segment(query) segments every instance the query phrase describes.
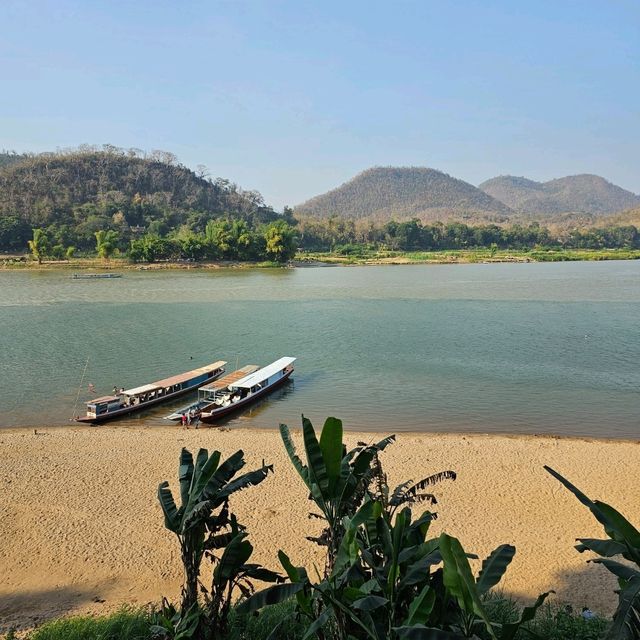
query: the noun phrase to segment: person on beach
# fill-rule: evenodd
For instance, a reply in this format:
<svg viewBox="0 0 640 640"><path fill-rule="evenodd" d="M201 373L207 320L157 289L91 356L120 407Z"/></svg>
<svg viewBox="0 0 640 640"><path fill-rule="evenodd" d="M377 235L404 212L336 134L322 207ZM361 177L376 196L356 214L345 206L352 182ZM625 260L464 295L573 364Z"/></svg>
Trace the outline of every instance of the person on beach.
<svg viewBox="0 0 640 640"><path fill-rule="evenodd" d="M181 424L184 428L186 425L186 415L183 413L182 412L181 419Z"/></svg>
<svg viewBox="0 0 640 640"><path fill-rule="evenodd" d="M189 411L186 416L186 422L187 426L190 426L191 422L191 411Z"/></svg>

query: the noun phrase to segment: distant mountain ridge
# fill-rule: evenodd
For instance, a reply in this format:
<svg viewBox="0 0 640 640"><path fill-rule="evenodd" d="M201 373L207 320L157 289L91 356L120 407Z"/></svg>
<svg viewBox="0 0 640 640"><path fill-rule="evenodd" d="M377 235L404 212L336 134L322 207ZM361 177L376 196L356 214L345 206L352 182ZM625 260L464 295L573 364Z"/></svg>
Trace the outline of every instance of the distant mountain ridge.
<svg viewBox="0 0 640 640"><path fill-rule="evenodd" d="M332 215L355 219L368 218L380 220L395 218L419 218L425 221L476 218L480 220L500 222L504 221L513 213L508 206L470 184L435 169L420 167L375 167L364 171L339 187L294 207L295 213L316 217L328 217Z"/></svg>
<svg viewBox="0 0 640 640"><path fill-rule="evenodd" d="M589 174L582 174L556 179L546 182L537 182L526 178L506 175L487 180L478 186L482 191L503 203L514 211L531 215L542 214L578 213L600 215L610 214L640 206L640 196L613 184L600 176Z"/></svg>

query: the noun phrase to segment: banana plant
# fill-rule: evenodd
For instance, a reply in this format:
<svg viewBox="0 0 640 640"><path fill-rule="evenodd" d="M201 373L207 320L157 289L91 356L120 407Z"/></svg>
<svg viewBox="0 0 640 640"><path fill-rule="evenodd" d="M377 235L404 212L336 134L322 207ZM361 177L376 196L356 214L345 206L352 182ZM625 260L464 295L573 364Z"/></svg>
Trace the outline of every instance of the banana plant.
<svg viewBox="0 0 640 640"><path fill-rule="evenodd" d="M578 538L576 548L580 552L589 551L596 553L598 557L588 561L601 564L617 577L619 586L619 603L613 617L613 624L607 636L607 640L628 640L640 638L640 532L617 510L604 502L592 500L559 473L546 465L544 469L562 484L584 505L588 508L603 527L608 538L604 539ZM623 563L613 559L620 556L628 562Z"/></svg>
<svg viewBox="0 0 640 640"><path fill-rule="evenodd" d="M346 517L352 517L362 504L374 474L372 462L378 453L382 451L396 439L393 435L383 439L375 444L360 444L348 452L343 442L343 421L329 416L325 422L318 440L312 423L302 415L302 427L306 464L298 457L288 426L280 424L280 432L287 453L293 465L309 490L310 497L322 514L311 514L326 521L326 527L320 536L311 539L317 543L328 548L325 566L325 577L331 573L341 541L343 533L342 520Z"/></svg>
<svg viewBox="0 0 640 640"><path fill-rule="evenodd" d="M444 585L448 593L456 602L459 610L456 622L451 626L451 630L458 633L457 637L472 638L476 629L483 628L492 640L513 640L521 626L533 619L538 609L552 591L541 594L533 605L524 608L519 620L499 626L491 621L483 603L483 596L500 582L515 554L515 547L507 544L500 545L483 561L481 569L476 579L473 575L468 561L468 557L459 541L443 532L439 540L439 547L443 560L443 573ZM432 638L427 634L422 637L426 640ZM412 634L413 639L419 637ZM406 637L400 634L400 638Z"/></svg>
<svg viewBox="0 0 640 640"><path fill-rule="evenodd" d="M175 534L179 540L185 577L182 591L181 614L192 617L194 608L198 608L198 588L200 584L205 596L205 625L213 636L225 627L233 590L237 588L246 595L251 588L250 578L271 581L279 579L278 575L259 566L248 563L252 550L244 529L230 511L229 501L232 494L261 483L273 468L264 464L258 469L233 478L246 464L241 449L220 464L221 453L215 450L210 456L206 449L200 449L195 460L190 452L182 448L179 469L180 506L177 505L166 480L158 486L158 498L163 511L166 528ZM207 590L200 582L201 565L205 554L214 564L211 588ZM206 634L201 627L196 636Z"/></svg>

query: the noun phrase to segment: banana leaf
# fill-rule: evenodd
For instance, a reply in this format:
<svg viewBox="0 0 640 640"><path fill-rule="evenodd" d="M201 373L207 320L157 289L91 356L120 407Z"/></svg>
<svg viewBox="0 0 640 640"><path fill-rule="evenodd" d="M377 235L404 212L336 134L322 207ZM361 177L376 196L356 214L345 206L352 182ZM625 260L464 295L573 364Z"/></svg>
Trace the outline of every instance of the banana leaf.
<svg viewBox="0 0 640 640"><path fill-rule="evenodd" d="M242 614L252 613L261 609L266 606L280 603L290 598L303 589L305 585L302 583L287 583L283 584L277 584L260 591L249 598L239 603L236 607L237 613Z"/></svg>
<svg viewBox="0 0 640 640"><path fill-rule="evenodd" d="M302 420L303 426L303 440L308 464L309 482L318 486L321 494L325 499L329 497L327 493L329 481L325 464L320 446L316 437L315 431L311 422L303 416Z"/></svg>
<svg viewBox="0 0 640 640"><path fill-rule="evenodd" d="M166 528L175 533L179 533L181 519L172 494L167 481L163 481L158 488L158 499L164 514Z"/></svg>
<svg viewBox="0 0 640 640"><path fill-rule="evenodd" d="M485 611L463 547L457 539L443 533L440 537L440 543L439 547L444 561L443 576L445 586L449 592L457 601L460 607L468 614L473 613L484 622L488 634L493 640L497 640L492 624Z"/></svg>
<svg viewBox="0 0 640 640"><path fill-rule="evenodd" d="M436 596L435 590L427 584L413 600L410 605L408 615L404 626L410 626L418 624L426 624L433 609L435 604Z"/></svg>
<svg viewBox="0 0 640 640"><path fill-rule="evenodd" d="M343 436L343 428L341 420L332 417L328 417L325 422L321 434L319 444L328 478L328 487L330 494L334 494L340 480L343 446L342 440Z"/></svg>
<svg viewBox="0 0 640 640"><path fill-rule="evenodd" d="M610 629L607 636L607 640L637 640L640 636L640 578L633 577L619 594L619 605L613 617L613 624Z"/></svg>
<svg viewBox="0 0 640 640"><path fill-rule="evenodd" d="M217 494L213 503L214 507L222 503L232 494L243 489L260 484L267 476L269 472L273 472L273 465L266 465L259 469L245 474L226 484Z"/></svg>
<svg viewBox="0 0 640 640"><path fill-rule="evenodd" d="M581 543L574 547L581 553L588 550L592 551L603 557L611 557L624 554L627 550L627 546L621 543L610 540L605 540L581 538L577 541Z"/></svg>
<svg viewBox="0 0 640 640"><path fill-rule="evenodd" d="M636 578L640 578L640 572L636 569L628 565L606 558L596 558L588 562L591 562L601 564L607 568L612 573L622 580L627 581Z"/></svg>
<svg viewBox="0 0 640 640"><path fill-rule="evenodd" d="M308 488L310 488L308 469L302 462L296 452L294 444L290 434L289 428L284 424L280 424L279 426L281 437L288 455L295 469L296 469Z"/></svg>
<svg viewBox="0 0 640 640"><path fill-rule="evenodd" d="M232 539L225 549L219 561L214 570L214 582L218 584L229 580L240 571L241 566L250 558L253 551L251 543L244 539L246 535L241 533Z"/></svg>
<svg viewBox="0 0 640 640"><path fill-rule="evenodd" d="M179 468L179 478L181 497L181 503L184 507L187 503L189 498L189 491L194 470L193 455L184 447L181 452Z"/></svg>
<svg viewBox="0 0 640 640"><path fill-rule="evenodd" d="M500 582L508 566L514 557L516 550L512 545L505 544L498 547L483 561L481 570L478 576L477 587L480 594L483 595Z"/></svg>
<svg viewBox="0 0 640 640"><path fill-rule="evenodd" d="M351 605L354 609L365 611L371 611L386 605L390 602L388 599L380 596L372 595L368 595L354 601Z"/></svg>

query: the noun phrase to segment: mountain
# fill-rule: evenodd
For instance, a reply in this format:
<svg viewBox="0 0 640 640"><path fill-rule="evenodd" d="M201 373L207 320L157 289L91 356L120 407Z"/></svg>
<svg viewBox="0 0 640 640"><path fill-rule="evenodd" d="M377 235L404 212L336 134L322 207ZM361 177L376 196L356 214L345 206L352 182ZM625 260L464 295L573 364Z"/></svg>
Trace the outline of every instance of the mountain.
<svg viewBox="0 0 640 640"><path fill-rule="evenodd" d="M334 215L347 218L367 218L379 220L418 218L424 221L455 219L473 219L498 222L505 221L512 212L507 206L470 184L433 169L418 167L375 167L361 173L339 187L294 207L295 214L317 217L328 217Z"/></svg>
<svg viewBox="0 0 640 640"><path fill-rule="evenodd" d="M540 183L522 177L502 176L488 180L478 186L481 190L516 211L529 214L549 214L572 213L601 215L608 214L640 206L640 197L611 183L599 176L588 174L581 174Z"/></svg>
<svg viewBox="0 0 640 640"><path fill-rule="evenodd" d="M229 215L246 218L259 217L271 218L275 215L271 208L265 206L259 193L252 191L244 191L228 180L220 179L213 181L198 175L178 162L173 154L165 152L152 152L149 156L141 157L135 152L108 146L106 150L91 148L59 153L46 153L21 157L4 153L6 162L0 164L0 216L14 216L33 226L56 224L78 225L91 216L111 217L118 212L122 213L128 224L145 226L159 218L172 228L185 222L189 214L199 213L203 218Z"/></svg>
<svg viewBox="0 0 640 640"><path fill-rule="evenodd" d="M605 216L600 216L597 221L597 226L626 226L633 225L640 229L640 207L634 209Z"/></svg>

